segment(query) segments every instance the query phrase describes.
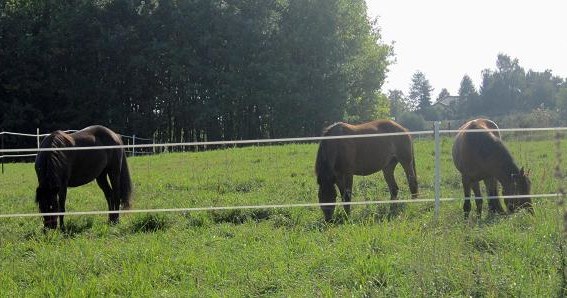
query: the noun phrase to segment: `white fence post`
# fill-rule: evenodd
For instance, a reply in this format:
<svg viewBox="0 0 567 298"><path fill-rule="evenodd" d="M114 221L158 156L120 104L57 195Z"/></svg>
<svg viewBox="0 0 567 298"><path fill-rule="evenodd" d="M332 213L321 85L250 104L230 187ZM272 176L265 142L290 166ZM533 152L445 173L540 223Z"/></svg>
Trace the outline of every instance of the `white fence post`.
<svg viewBox="0 0 567 298"><path fill-rule="evenodd" d="M440 121L434 121L434 133L435 149L434 172L434 186L435 196L434 219L437 220L439 215L440 201L440 142L439 131Z"/></svg>
<svg viewBox="0 0 567 298"><path fill-rule="evenodd" d="M135 146L135 140L136 138L135 133L132 137L132 145ZM132 147L132 157L136 156L135 155L135 147Z"/></svg>
<svg viewBox="0 0 567 298"><path fill-rule="evenodd" d="M36 132L37 138L36 137L37 143L37 149L39 150L40 147L40 137L39 128L36 128ZM39 152L38 150L38 154Z"/></svg>

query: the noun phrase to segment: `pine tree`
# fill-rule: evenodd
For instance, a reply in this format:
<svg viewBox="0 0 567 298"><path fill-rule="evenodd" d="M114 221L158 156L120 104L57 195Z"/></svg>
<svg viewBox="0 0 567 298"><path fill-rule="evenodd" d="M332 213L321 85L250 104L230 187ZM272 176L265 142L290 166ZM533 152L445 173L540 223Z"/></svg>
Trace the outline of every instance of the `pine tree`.
<svg viewBox="0 0 567 298"><path fill-rule="evenodd" d="M418 110L422 110L427 108L431 106L431 92L435 89L431 87L429 82L421 71L416 71L412 78L412 85L410 89L410 93L409 97L413 107L414 105Z"/></svg>

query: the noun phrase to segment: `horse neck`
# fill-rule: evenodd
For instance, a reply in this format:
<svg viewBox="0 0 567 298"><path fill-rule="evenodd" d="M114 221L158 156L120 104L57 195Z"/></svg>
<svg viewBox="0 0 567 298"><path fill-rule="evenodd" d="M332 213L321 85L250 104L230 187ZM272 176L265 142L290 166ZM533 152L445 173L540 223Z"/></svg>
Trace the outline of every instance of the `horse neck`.
<svg viewBox="0 0 567 298"><path fill-rule="evenodd" d="M513 184L512 176L519 174L519 169L512 159L509 155L508 157L500 159L500 164L496 166L498 170L495 175L497 179L502 185L504 194L512 194L514 187L513 189L512 182Z"/></svg>

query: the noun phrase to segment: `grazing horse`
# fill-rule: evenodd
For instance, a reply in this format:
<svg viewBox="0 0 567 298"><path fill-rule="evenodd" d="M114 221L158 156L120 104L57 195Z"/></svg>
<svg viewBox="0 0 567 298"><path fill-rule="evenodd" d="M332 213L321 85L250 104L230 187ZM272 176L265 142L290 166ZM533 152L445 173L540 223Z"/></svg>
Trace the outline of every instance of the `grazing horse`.
<svg viewBox="0 0 567 298"><path fill-rule="evenodd" d="M489 197L497 197L497 182L503 186L503 196L522 195L529 195L531 183L523 168L519 169L509 152L501 140L497 125L493 121L486 119L475 119L466 123L459 128L452 150L454 164L462 176L462 181L465 199L463 207L465 219L468 218L471 207L470 196L472 187L476 200L477 211L479 218L482 210L482 200L478 181L484 180ZM505 198L504 201L511 213L520 208L526 208L533 215L533 209L530 197ZM498 199L489 199L489 212L504 214L505 212Z"/></svg>
<svg viewBox="0 0 567 298"><path fill-rule="evenodd" d="M39 185L36 190L36 200L42 213L65 212L65 206L67 187L77 187L88 183L96 179L99 186L103 191L110 211L119 210L120 203L125 210L130 207L132 184L124 149L119 148L111 149L39 151L35 161L35 168ZM123 144L119 135L104 126L89 126L84 129L70 134L60 131L53 132L42 141L41 148L45 149L102 146L114 146ZM57 228L57 217L46 215L44 219L44 227L52 229ZM119 219L119 214L109 214L109 221L116 224ZM60 227L64 229L63 215L59 215Z"/></svg>
<svg viewBox="0 0 567 298"><path fill-rule="evenodd" d="M397 164L401 163L406 175L413 198L417 198L418 186L416 174L412 140L406 129L400 125L390 120L376 120L371 122L355 125L339 122L328 127L323 131L324 136L358 135L365 134L399 133L395 135L355 138L331 139L321 141L318 150L315 167L319 188L318 195L320 203L334 203L337 195L335 184L338 186L343 202L351 202L353 179L353 175L359 175L366 176L382 170L391 195L392 200L396 200L399 188L394 178L394 170ZM331 221L335 208L334 206L321 206L326 221ZM350 205L344 205L345 212L350 215Z"/></svg>

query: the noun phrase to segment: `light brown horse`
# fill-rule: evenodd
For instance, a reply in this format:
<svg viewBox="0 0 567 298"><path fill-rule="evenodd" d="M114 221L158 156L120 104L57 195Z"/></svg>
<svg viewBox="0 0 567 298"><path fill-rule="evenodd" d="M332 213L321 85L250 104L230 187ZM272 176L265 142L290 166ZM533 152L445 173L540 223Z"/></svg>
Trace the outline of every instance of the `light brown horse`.
<svg viewBox="0 0 567 298"><path fill-rule="evenodd" d="M387 133L402 133L398 135L357 138L333 139L321 141L317 155L315 169L319 186L318 196L321 203L331 203L336 201L337 194L335 184L339 187L343 202L351 202L353 179L353 175L359 175L366 176L382 170L390 192L392 200L396 200L399 188L394 178L394 170L397 164L401 163L406 175L413 198L417 197L418 187L412 141L411 137L405 128L391 120L376 120L371 122L355 125L344 123L336 123L326 128L323 133L324 136L334 136ZM335 206L322 206L322 210L326 221L331 221L334 212ZM344 205L345 212L350 215L350 205Z"/></svg>
<svg viewBox="0 0 567 298"><path fill-rule="evenodd" d="M503 186L503 196L522 195L529 195L531 183L523 168L519 169L509 152L501 140L497 125L493 121L486 119L476 119L468 122L460 127L453 146L452 152L454 164L461 174L465 199L463 207L465 219L468 218L471 207L470 197L471 187L475 194L477 211L480 217L482 209L482 200L480 190L479 181L483 180L489 197L497 197L497 182ZM522 207L527 208L529 212L533 214L533 208L529 197L521 198L505 198L504 201L509 210L513 212ZM490 212L503 214L505 212L498 199L490 199L488 203Z"/></svg>

